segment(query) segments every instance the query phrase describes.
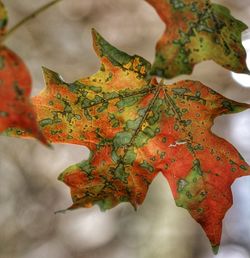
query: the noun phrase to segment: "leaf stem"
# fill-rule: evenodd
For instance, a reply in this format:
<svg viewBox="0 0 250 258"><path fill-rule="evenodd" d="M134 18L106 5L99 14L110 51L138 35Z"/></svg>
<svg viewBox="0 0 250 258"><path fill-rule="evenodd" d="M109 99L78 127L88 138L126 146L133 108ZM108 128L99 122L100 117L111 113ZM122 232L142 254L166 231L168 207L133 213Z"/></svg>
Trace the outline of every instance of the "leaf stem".
<svg viewBox="0 0 250 258"><path fill-rule="evenodd" d="M10 29L8 31L1 40L1 42L2 42L12 34L24 24L30 20L34 18L38 15L40 14L55 4L63 0L54 0L50 2L39 8L29 15L20 21Z"/></svg>

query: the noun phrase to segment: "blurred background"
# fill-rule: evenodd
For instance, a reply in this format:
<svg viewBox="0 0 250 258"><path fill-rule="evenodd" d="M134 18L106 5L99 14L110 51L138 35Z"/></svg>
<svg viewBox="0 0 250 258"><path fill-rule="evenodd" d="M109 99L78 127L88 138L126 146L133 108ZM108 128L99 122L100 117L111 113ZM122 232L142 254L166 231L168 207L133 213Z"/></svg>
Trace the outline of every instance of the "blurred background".
<svg viewBox="0 0 250 258"><path fill-rule="evenodd" d="M198 224L192 220L187 211L175 206L167 181L160 174L153 182L143 205L135 212L129 204L123 204L110 211L103 213L96 207L89 209L81 209L63 214L54 214L55 211L67 208L71 203L69 189L57 179L58 174L68 166L88 157L88 151L85 147L59 144L52 150L43 146L35 140L24 140L0 136L0 258L153 258L214 258L208 240ZM43 80L41 66L45 66L60 73L69 82L92 74L98 70L99 62L92 48L91 27L96 28L107 40L120 49L132 54L138 54L153 62L155 43L163 32L164 26L155 12L147 3L141 0L64 0L26 24L7 40L6 44L24 59L31 72L33 79L33 95L37 95L43 87ZM234 204L224 219L223 226L222 246L216 258L250 258L250 177L244 177L236 181L233 185ZM199 80L227 97L238 101L250 103L250 77L236 75L209 61L197 65L192 76L177 77L176 81L185 78ZM212 131L230 141L240 152L249 163L250 161L250 110L236 115L218 117ZM19 0L3 0L9 12L10 27L48 1ZM223 1L214 1L225 5L231 9L234 16L250 25L250 0L225 0ZM243 34L244 43L250 54L250 30Z"/></svg>

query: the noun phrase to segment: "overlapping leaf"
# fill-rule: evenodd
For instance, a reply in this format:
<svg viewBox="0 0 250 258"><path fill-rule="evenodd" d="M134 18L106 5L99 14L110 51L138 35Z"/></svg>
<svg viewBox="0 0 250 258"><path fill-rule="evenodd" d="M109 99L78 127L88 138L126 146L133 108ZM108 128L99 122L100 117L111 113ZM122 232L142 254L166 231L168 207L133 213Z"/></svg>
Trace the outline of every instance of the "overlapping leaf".
<svg viewBox="0 0 250 258"><path fill-rule="evenodd" d="M18 127L19 128L25 130L30 133L44 143L46 143L45 139L40 131L36 122L36 116L34 112L33 108L30 102L29 98L31 91L31 78L29 72L27 68L21 59L13 52L4 46L0 43L0 96L1 100L0 105L0 132L2 132L8 128ZM7 14L6 10L0 0L0 41L4 37L6 32L7 19Z"/></svg>
<svg viewBox="0 0 250 258"><path fill-rule="evenodd" d="M213 4L208 0L201 0L197 1L191 0L145 0L154 7L163 21L166 25L166 30L157 44L156 49L156 55L152 70L153 74L167 78L171 78L181 74L188 74L192 73L194 65L205 60L212 60L229 70L240 73L248 72L246 64L246 53L241 43L241 34L247 27L244 23L232 17L229 10L225 7L217 4Z"/></svg>
<svg viewBox="0 0 250 258"><path fill-rule="evenodd" d="M135 208L142 203L146 195L149 185L158 172L162 172L169 182L177 205L188 210L191 215L204 229L215 251L220 243L222 220L226 212L232 204L232 195L230 187L234 180L240 176L249 175L249 167L234 147L225 140L214 135L210 130L216 116L245 110L250 105L235 102L224 97L198 82L190 81L184 81L171 85L158 84L155 79L150 80L147 76L150 70L150 63L138 56L130 56L113 47L100 36L97 32L93 31L94 47L101 60L101 69L95 74L72 83L67 83L55 72L44 69L46 87L39 96L34 97L33 101L38 117L39 122L47 139L52 142L74 143L88 146L91 151L91 155L89 159L69 167L58 177L70 187L73 203L70 209L81 207L90 207L97 203L103 210L111 208L121 202L129 201ZM10 130L10 135L17 132ZM24 133L18 130L19 135Z"/></svg>

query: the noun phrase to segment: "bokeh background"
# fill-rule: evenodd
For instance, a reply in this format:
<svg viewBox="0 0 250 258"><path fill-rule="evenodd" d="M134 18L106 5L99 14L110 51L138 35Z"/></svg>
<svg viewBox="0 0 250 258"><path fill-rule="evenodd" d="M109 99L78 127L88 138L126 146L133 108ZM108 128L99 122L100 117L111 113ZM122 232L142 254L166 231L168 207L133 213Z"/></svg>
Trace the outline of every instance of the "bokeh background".
<svg viewBox="0 0 250 258"><path fill-rule="evenodd" d="M54 212L68 207L71 203L69 189L63 184L56 180L59 173L65 168L88 157L88 150L80 146L57 144L52 151L34 140L24 140L0 136L0 258L169 258L214 258L208 240L198 224L192 220L187 211L176 207L166 180L160 174L153 182L144 203L136 213L129 204L122 204L110 211L103 213L96 207L89 209L81 209L63 214L54 214ZM141 0L65 0L27 23L5 42L24 59L31 72L33 79L33 96L43 88L43 78L40 66L45 66L60 73L69 82L94 73L99 67L99 63L92 48L91 27L95 28L112 44L131 54L138 54L153 62L155 44L165 28L155 12L147 3ZM217 258L250 258L250 177L245 177L236 181L233 185L234 204L224 219L223 228L222 245ZM197 65L192 76L181 76L177 80L185 78L199 80L224 95L235 100L250 103L250 80L248 76L244 80L245 88L234 80L231 73L210 61ZM246 111L239 114L223 116L217 119L212 131L233 143L249 163L250 161L250 112ZM19 0L3 0L9 11L10 27L48 1ZM224 4L232 10L233 15L250 25L250 0L225 0L215 2ZM246 47L250 50L250 31L246 31L243 36Z"/></svg>

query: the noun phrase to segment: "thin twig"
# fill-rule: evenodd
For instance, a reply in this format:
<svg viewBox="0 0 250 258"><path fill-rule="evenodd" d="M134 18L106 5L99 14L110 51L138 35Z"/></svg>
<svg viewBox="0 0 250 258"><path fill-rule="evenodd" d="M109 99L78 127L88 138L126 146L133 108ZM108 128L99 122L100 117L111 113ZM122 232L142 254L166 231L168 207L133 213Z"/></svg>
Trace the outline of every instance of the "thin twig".
<svg viewBox="0 0 250 258"><path fill-rule="evenodd" d="M48 3L36 10L32 13L23 19L15 25L10 29L8 31L1 40L2 43L6 38L7 38L19 28L24 24L46 10L55 4L63 0L54 0Z"/></svg>

